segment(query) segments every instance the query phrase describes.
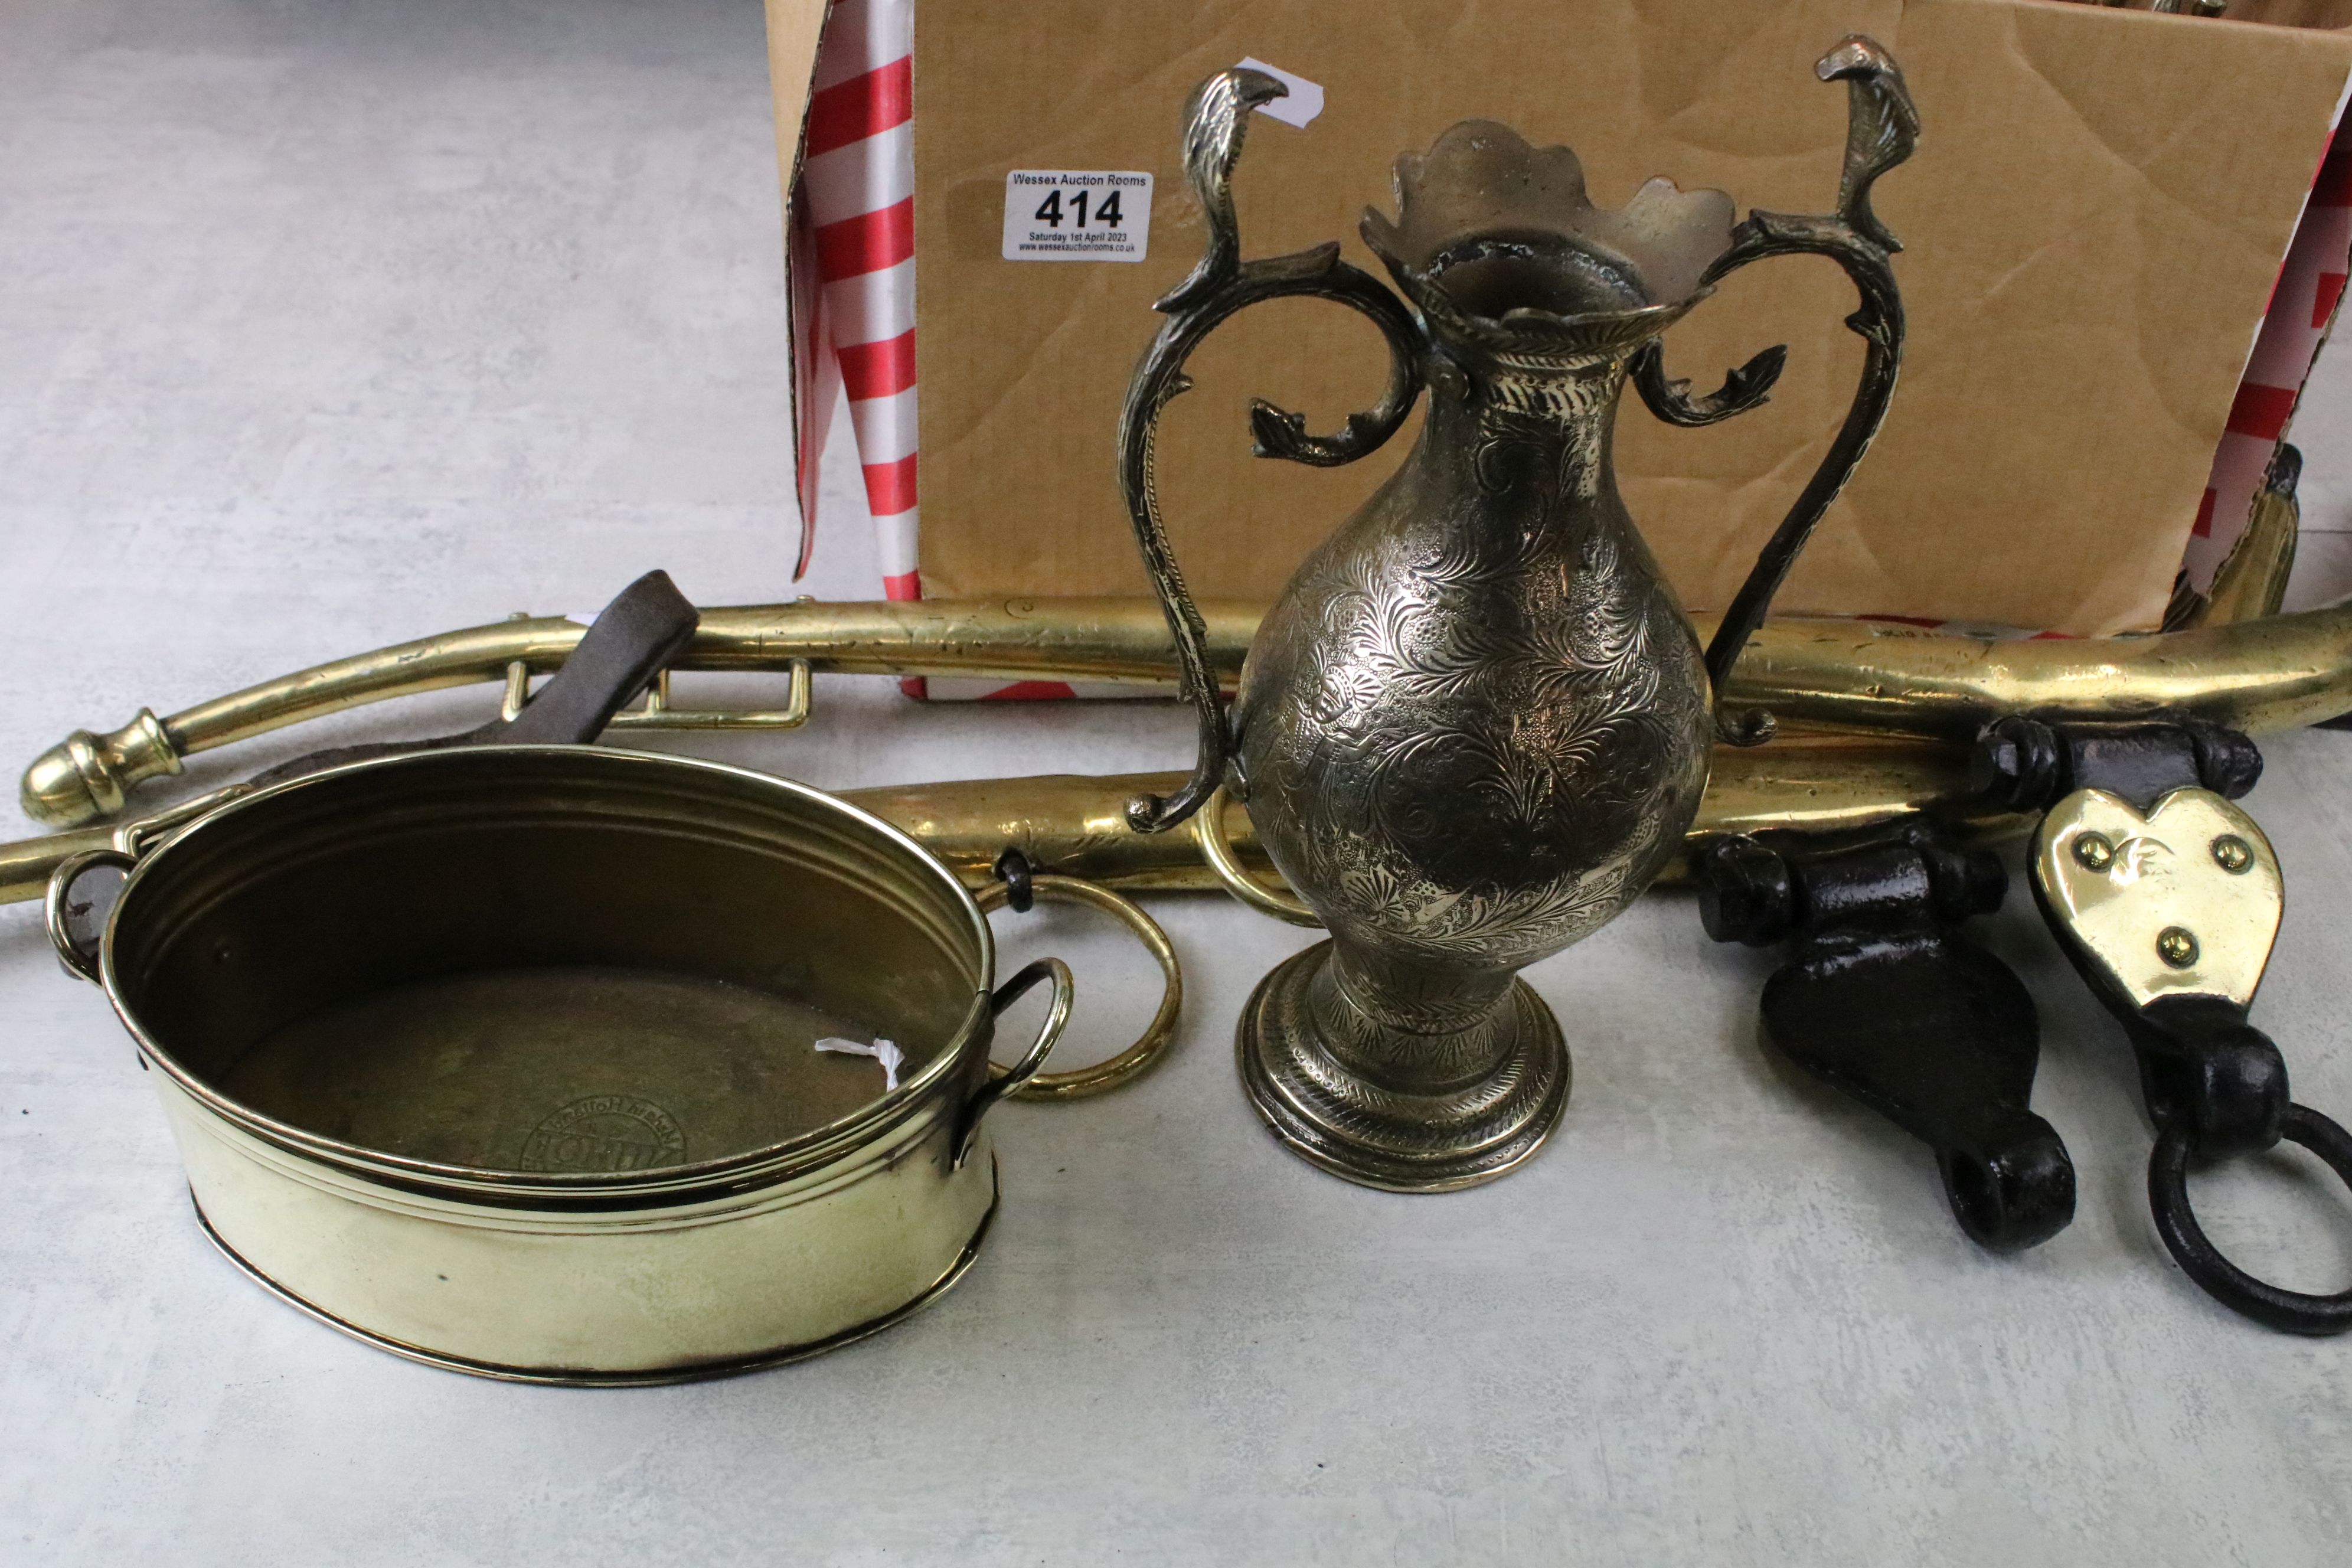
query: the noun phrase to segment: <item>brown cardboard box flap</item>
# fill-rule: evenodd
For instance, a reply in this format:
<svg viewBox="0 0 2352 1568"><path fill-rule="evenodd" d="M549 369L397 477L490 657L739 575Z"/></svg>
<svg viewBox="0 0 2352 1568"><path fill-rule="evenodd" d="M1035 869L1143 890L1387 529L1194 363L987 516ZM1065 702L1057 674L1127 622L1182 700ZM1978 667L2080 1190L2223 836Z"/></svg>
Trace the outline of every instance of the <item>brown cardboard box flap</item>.
<svg viewBox="0 0 2352 1568"><path fill-rule="evenodd" d="M1326 111L1302 132L1262 120L1241 174L1243 232L1256 255L1347 236L1360 204L1385 196L1387 163L1456 119L1481 113L1579 148L1602 200L1620 200L1653 172L1729 190L1746 205L1821 211L1834 194L1844 95L1812 82L1810 63L1848 30L1878 36L1904 61L1927 128L1920 157L1880 185L1879 209L1909 247L1899 265L1913 324L1904 384L1881 441L1785 593L1787 610L1899 614L2098 632L2151 624L2161 612L2253 333L2352 65L2352 44L2334 34L2000 0L1754 4L1603 0L1507 7L1516 25L1497 29L1493 7L1360 3L1346 9L1165 5L1125 12L1044 105L932 85L952 58L954 79L1009 80L1023 46L1083 37L1095 6L1047 0L1009 26L1001 7L932 3L917 31L918 216L927 592L1141 590L1110 474L1108 433L1150 299L1189 266L1199 232L1175 177L1173 110L1197 76L1248 54L1323 83ZM1675 372L1706 379L1775 340L1794 350L1771 406L1709 431L1665 430L1636 407L1621 426L1620 465L1628 501L1689 604L1719 606L1811 468L1840 418L1860 353L1838 324L1851 301L1827 263L1790 263L1739 277L1667 340ZM1200 361L1199 388L1171 410L1163 452L1167 508L1186 565L1203 594L1265 595L1395 461L1384 453L1355 473L1323 473L1248 459L1240 416L1253 394L1332 418L1378 384L1377 344L1339 314L1299 304L1235 322ZM996 255L1003 170L1014 167L1150 168L1168 193L1143 266L1022 266Z"/></svg>
<svg viewBox="0 0 2352 1568"><path fill-rule="evenodd" d="M786 372L796 470L796 500L802 527L794 578L805 572L814 544L819 458L826 440L838 384L824 327L821 297L813 268L793 263L795 255L805 256L809 249L806 216L795 201L807 105L828 7L826 0L766 0L767 37L780 169L785 195L787 296L790 313Z"/></svg>
<svg viewBox="0 0 2352 1568"><path fill-rule="evenodd" d="M1126 377L1157 322L1149 307L1197 258L1202 228L1178 165L1177 112L1194 81L1249 56L1321 83L1327 106L1303 131L1259 117L1237 182L1245 252L1268 256L1333 238L1377 271L1354 233L1363 205L1387 202L1390 163L1462 117L1489 117L1580 152L1597 200L1620 203L1650 174L1728 190L1743 207L1822 212L1835 199L1846 95L1812 79L1811 63L1847 32L1870 33L1902 61L1925 124L1920 154L1877 186L1877 209L1907 247L1897 264L1912 327L1902 384L1883 435L1780 598L1782 611L1911 616L2098 633L2151 626L2162 612L2255 331L2352 72L2352 0L2240 4L2241 23L2033 0L1423 0L1106 6L1097 0L922 0L915 33L916 242L925 592L935 595L1145 592L1114 479L1113 433ZM1719 607L1810 472L1843 415L1860 360L1846 283L1829 262L1796 259L1743 271L1666 339L1669 371L1708 385L1769 342L1790 343L1790 365L1767 408L1706 430L1665 429L1633 405L1619 425L1618 465L1627 501L1689 605ZM1203 596L1271 596L1301 557L1395 466L1411 434L1352 469L1313 470L1248 457L1246 400L1264 395L1328 427L1381 384L1377 339L1343 311L1285 301L1232 321L1194 361L1196 389L1170 409L1160 447L1164 502L1181 559ZM1152 171L1158 183L1148 258L1140 264L1007 262L999 249L1008 171L1042 168Z"/></svg>

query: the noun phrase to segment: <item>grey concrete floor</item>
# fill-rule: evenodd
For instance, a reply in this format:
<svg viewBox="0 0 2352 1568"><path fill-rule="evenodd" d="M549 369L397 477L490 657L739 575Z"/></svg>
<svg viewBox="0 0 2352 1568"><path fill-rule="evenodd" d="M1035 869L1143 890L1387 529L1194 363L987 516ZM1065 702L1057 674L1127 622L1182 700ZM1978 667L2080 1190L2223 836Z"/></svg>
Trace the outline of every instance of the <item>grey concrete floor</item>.
<svg viewBox="0 0 2352 1568"><path fill-rule="evenodd" d="M1208 898L1159 902L1193 979L1183 1040L1165 1069L1101 1101L1001 1112L1006 1206L981 1264L934 1311L871 1342L801 1366L717 1384L614 1393L509 1387L418 1368L353 1343L268 1300L201 1240L150 1088L99 994L61 978L28 909L0 910L0 1560L15 1563L1655 1563L2342 1564L2352 1550L2352 1346L2275 1338L2219 1310L2170 1268L2144 1211L2145 1127L2122 1039L2064 970L2021 894L1986 930L2036 991L2047 1035L2037 1106L2068 1138L2082 1180L2073 1228L2022 1258L1981 1254L1948 1221L1925 1151L1759 1050L1753 998L1770 960L1706 944L1686 900L1661 895L1530 977L1569 1024L1579 1081L1560 1138L1509 1181L1442 1200L1378 1195L1312 1173L1256 1128L1228 1065L1230 1023L1256 974L1306 939ZM74 727L173 707L320 658L519 610L585 611L655 563L706 604L783 597L791 537L776 199L759 7L752 1L0 0L0 756L12 768ZM1165 707L919 710L880 683L825 680L819 721L798 734L692 746L826 784L1176 763L1188 725ZM2254 805L2290 868L2294 896L2257 1018L2289 1051L2301 1099L2351 1114L2352 735L2282 737ZM2250 1265L2311 1289L2352 1280L2352 1210L2284 1156L2200 1184L2213 1230ZM2313 574L2349 575L2352 354L2342 355L2308 415ZM1016 952L1066 952L1089 986L1078 1031L1108 1044L1150 1010L1142 963L1080 919L1007 927ZM384 708L199 762L183 794L333 738L436 732L483 711L481 692ZM848 467L835 461L814 593L869 597L876 577Z"/></svg>

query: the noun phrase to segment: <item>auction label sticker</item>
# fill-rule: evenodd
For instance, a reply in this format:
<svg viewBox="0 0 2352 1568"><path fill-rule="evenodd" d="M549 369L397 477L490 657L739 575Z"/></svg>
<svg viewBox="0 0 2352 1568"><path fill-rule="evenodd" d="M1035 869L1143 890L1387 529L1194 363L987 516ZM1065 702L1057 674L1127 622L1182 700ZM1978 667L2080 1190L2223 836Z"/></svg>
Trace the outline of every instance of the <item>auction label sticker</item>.
<svg viewBox="0 0 2352 1568"><path fill-rule="evenodd" d="M1153 177L1150 173L1015 170L1007 174L1002 254L1008 260L1141 262L1147 255Z"/></svg>

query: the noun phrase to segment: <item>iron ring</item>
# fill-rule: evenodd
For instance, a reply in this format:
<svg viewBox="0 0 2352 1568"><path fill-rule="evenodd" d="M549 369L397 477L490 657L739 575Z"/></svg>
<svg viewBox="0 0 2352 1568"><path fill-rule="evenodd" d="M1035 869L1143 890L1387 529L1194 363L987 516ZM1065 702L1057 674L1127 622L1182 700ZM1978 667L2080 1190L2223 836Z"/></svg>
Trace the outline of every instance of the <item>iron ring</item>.
<svg viewBox="0 0 2352 1568"><path fill-rule="evenodd" d="M1035 1074L1007 1096L1017 1100L1068 1100L1102 1093L1137 1077L1160 1059L1173 1042L1183 996L1180 963L1162 928L1131 900L1097 883L1065 876L1034 873L1026 879L1030 892L1040 900L1086 904L1109 914L1134 933L1160 966L1165 984L1160 1005L1140 1036L1123 1050L1096 1064L1065 1072ZM983 914L1006 906L1013 891L1006 881L997 880L976 890L975 899Z"/></svg>
<svg viewBox="0 0 2352 1568"><path fill-rule="evenodd" d="M2230 1262L2208 1238L2193 1215L2187 1191L2187 1167L2192 1151L2189 1131L2178 1122L2160 1136L2151 1156L2147 1180L2151 1212L2165 1245L2183 1271L2210 1295L2231 1310L2277 1331L2317 1336L2339 1333L2352 1328L2352 1289L2325 1296L2291 1290L2258 1279ZM2281 1121L2281 1137L2315 1153L2352 1188L2352 1134L2327 1116L2299 1104L2291 1104Z"/></svg>

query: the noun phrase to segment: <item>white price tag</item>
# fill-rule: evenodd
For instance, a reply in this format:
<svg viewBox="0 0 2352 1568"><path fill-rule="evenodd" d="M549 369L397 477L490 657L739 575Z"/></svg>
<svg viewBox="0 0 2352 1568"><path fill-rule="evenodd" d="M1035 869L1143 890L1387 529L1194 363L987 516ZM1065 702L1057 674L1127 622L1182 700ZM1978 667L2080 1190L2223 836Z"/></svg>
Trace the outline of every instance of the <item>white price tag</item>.
<svg viewBox="0 0 2352 1568"><path fill-rule="evenodd" d="M1147 172L1105 172L1015 170L1007 174L1002 254L1006 260L1141 262L1147 256L1153 175Z"/></svg>

